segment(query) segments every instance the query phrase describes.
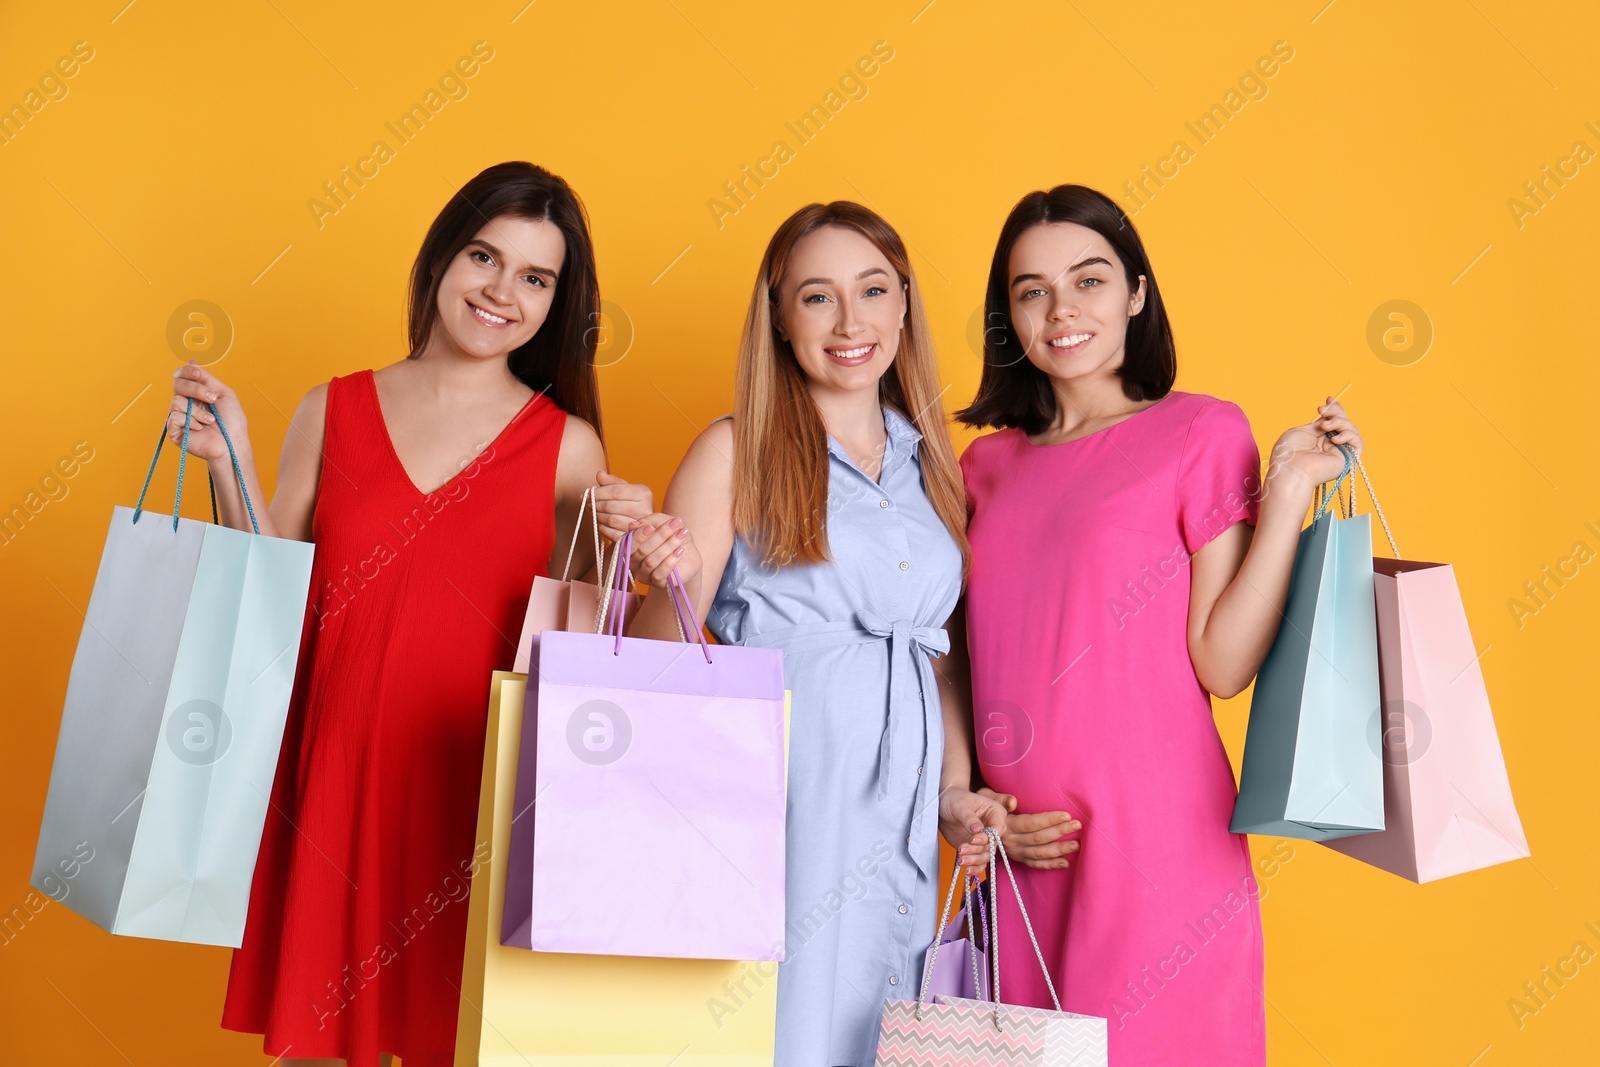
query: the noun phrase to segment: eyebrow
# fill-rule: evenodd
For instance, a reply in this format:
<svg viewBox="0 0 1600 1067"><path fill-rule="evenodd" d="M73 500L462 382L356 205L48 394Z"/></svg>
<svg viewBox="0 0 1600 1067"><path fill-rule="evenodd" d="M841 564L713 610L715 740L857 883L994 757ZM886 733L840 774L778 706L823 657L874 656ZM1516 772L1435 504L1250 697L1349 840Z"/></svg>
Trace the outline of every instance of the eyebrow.
<svg viewBox="0 0 1600 1067"><path fill-rule="evenodd" d="M872 267L864 270L856 275L856 280L860 280L873 275L882 275L887 277L888 273L881 268ZM798 288L813 284L833 284L833 280L828 278L814 277L800 282Z"/></svg>
<svg viewBox="0 0 1600 1067"><path fill-rule="evenodd" d="M1100 256L1091 256L1067 268L1063 273L1070 273L1089 266L1099 265L1112 266L1110 261ZM1014 286L1025 281L1033 281L1048 282L1044 275L1037 274L1021 274L1014 278L1010 285Z"/></svg>
<svg viewBox="0 0 1600 1067"><path fill-rule="evenodd" d="M480 246L496 258L504 260L506 258L503 252L491 243L480 238L474 238L468 242L468 247L475 245ZM558 277L557 272L547 268L529 264L528 271L547 277L554 282Z"/></svg>

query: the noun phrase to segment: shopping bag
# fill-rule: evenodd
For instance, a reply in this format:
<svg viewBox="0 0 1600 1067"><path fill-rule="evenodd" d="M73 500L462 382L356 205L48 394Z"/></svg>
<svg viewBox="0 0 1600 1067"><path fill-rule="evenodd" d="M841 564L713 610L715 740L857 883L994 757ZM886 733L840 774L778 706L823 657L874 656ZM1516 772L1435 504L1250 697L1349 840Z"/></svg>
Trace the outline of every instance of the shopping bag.
<svg viewBox="0 0 1600 1067"><path fill-rule="evenodd" d="M969 877L963 889L964 906L957 911L925 954L924 971L926 987L931 994L984 1000L988 996L987 965L987 944L988 922L981 891L975 891L976 879Z"/></svg>
<svg viewBox="0 0 1600 1067"><path fill-rule="evenodd" d="M613 586L599 527L596 506L592 488L584 490L561 580L536 575L532 586L512 670L518 673L528 673L533 635L546 630L564 629L575 632L598 633L602 630L601 618L604 608L600 594L602 588L609 591ZM601 586L570 580L571 568L586 512L591 519L597 575L605 575ZM637 609L638 599L631 590L631 581L623 585L622 597L625 627ZM620 555L613 552L609 567L615 568Z"/></svg>
<svg viewBox="0 0 1600 1067"><path fill-rule="evenodd" d="M533 952L500 944L512 828L533 820L532 812L513 803L524 716L526 677L517 673L495 672L490 694L469 911L454 1062L459 1067L522 1066L530 1062L547 1067L613 1067L620 1063L671 1063L676 1067L770 1067L773 1060L778 965L774 962L655 958ZM641 866L630 880L652 893L657 872ZM614 832L607 839L613 846L627 843Z"/></svg>
<svg viewBox="0 0 1600 1067"><path fill-rule="evenodd" d="M254 534L179 517L176 502L171 524L142 512L149 474L136 507L115 507L71 670L30 884L113 934L238 947L242 941L247 903L299 655L313 555L311 543ZM178 500L187 458L180 455Z"/></svg>
<svg viewBox="0 0 1600 1067"><path fill-rule="evenodd" d="M1327 511L1349 471L1353 450L1341 445L1346 467L1299 538L1282 624L1256 679L1247 728L1239 793L1230 826L1231 831L1318 840L1376 831L1384 828L1382 761L1379 751L1379 691L1370 516L1337 517Z"/></svg>
<svg viewBox="0 0 1600 1067"><path fill-rule="evenodd" d="M883 1008L876 1062L877 1067L969 1067L992 1064L1008 1067L1108 1067L1107 1019L1063 1011L1036 941L1033 946L1053 1002L1055 1010L1030 1008L1003 1003L998 957L991 955L990 975L994 992L993 1000L929 994L931 967L925 970L923 985L916 1000L888 1000ZM998 832L987 827L990 857L987 885L989 893L989 945L998 944L996 884L998 879L997 848L1026 925L1026 909ZM955 888L963 873L957 867L941 916L941 929L948 918ZM941 945L936 941L930 953L936 956Z"/></svg>
<svg viewBox="0 0 1600 1067"><path fill-rule="evenodd" d="M1385 520L1382 524L1396 559L1374 559L1381 696L1385 830L1324 843L1361 861L1421 883L1531 855L1513 799L1483 676L1453 569L1449 564L1402 560ZM1384 519L1373 495L1374 509Z"/></svg>
<svg viewBox="0 0 1600 1067"><path fill-rule="evenodd" d="M529 682L516 794L519 819L513 837L502 943L541 951L742 960L782 960L784 936L785 760L783 660L781 650L707 644L676 576L668 586L683 630L698 637L698 644L622 637L619 605L614 600L606 636L549 630L535 637L537 677ZM605 840L604 827L627 828L621 840ZM627 559L633 535L626 534L617 549Z"/></svg>

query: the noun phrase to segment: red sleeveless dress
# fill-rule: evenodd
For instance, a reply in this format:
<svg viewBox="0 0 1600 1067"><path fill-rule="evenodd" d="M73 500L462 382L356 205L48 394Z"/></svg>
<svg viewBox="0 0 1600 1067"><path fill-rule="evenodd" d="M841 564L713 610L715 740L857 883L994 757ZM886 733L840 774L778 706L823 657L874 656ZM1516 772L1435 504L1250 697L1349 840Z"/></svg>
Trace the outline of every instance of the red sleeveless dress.
<svg viewBox="0 0 1600 1067"><path fill-rule="evenodd" d="M566 414L545 396L537 394L473 461L433 494L419 491L402 467L383 422L370 370L329 383L322 469L313 526L316 558L296 682L253 884L243 946L234 953L222 1026L263 1035L268 1056L346 1058L352 1067L376 1067L380 1051L398 1054L406 1067L450 1067L453 1061L471 875L489 847L474 841L491 670L510 669L533 578L545 572L554 537L554 479Z"/></svg>

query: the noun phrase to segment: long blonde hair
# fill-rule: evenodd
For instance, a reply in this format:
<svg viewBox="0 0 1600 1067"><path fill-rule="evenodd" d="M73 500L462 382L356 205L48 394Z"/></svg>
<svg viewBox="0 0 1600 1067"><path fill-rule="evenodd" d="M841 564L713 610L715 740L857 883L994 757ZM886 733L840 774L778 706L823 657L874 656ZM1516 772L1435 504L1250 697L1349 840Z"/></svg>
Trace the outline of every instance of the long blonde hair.
<svg viewBox="0 0 1600 1067"><path fill-rule="evenodd" d="M943 411L936 358L918 284L898 233L874 211L847 200L804 206L778 228L763 257L745 323L736 378L734 434L734 527L770 565L822 562L830 558L827 537L829 470L827 431L791 345L776 332L778 289L798 240L825 226L845 227L864 236L887 258L906 290L907 311L894 363L879 382L880 399L907 417L922 434L919 451L923 484L931 504L961 549L964 575L969 562L964 487Z"/></svg>

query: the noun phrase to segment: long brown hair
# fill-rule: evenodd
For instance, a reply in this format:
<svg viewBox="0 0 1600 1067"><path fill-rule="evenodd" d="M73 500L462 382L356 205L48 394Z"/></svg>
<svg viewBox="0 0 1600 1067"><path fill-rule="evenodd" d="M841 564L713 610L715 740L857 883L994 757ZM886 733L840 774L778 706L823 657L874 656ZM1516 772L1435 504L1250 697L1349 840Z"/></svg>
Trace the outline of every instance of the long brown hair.
<svg viewBox="0 0 1600 1067"><path fill-rule="evenodd" d="M822 562L830 558L827 539L829 464L826 428L791 345L778 335L776 314L780 286L795 246L803 237L825 226L843 227L861 234L885 256L906 288L907 312L894 362L879 382L880 399L907 417L923 435L918 449L924 488L933 507L961 549L964 573L969 556L964 487L944 416L935 354L918 284L897 231L873 211L851 201L809 204L787 219L774 234L762 260L746 318L735 385L734 526L770 565Z"/></svg>
<svg viewBox="0 0 1600 1067"><path fill-rule="evenodd" d="M532 163L513 161L486 168L455 193L430 226L412 268L408 292L410 359L419 356L436 326L439 283L450 262L483 226L496 217L509 216L552 222L565 235L566 253L549 316L530 340L509 354L510 371L528 387L547 394L561 409L590 423L598 435L602 431L597 377L594 364L601 310L594 251L586 213L577 195L563 179Z"/></svg>

